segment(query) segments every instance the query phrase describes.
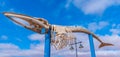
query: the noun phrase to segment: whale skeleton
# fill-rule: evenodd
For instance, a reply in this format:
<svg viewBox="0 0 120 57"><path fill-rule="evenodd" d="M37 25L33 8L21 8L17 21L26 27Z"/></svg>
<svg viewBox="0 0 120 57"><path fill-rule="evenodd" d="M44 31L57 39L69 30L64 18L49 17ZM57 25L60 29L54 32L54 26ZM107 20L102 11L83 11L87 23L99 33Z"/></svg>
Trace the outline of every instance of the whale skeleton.
<svg viewBox="0 0 120 57"><path fill-rule="evenodd" d="M83 33L90 34L97 40L101 43L99 46L99 48L106 46L113 46L113 44L103 42L102 39L101 41L99 37L98 37L93 33L82 27L76 26L67 26L53 25L48 23L48 21L43 18L36 18L28 16L22 14L18 14L9 12L4 12L3 14L10 19L20 25L35 32L42 34L46 34L50 28L51 30L51 43L57 50L65 48L66 46L74 42L74 41L76 37L71 33L79 32ZM24 24L18 20L14 20L17 19L23 20L29 23L29 25ZM42 33L42 29L45 29L44 33L43 31Z"/></svg>

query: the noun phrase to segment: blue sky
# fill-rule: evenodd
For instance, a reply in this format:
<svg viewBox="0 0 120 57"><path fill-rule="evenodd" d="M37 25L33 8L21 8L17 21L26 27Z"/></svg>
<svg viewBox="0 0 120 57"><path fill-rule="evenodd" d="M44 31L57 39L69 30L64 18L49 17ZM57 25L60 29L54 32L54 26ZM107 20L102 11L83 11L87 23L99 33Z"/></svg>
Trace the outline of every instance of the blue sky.
<svg viewBox="0 0 120 57"><path fill-rule="evenodd" d="M29 56L36 57L40 56L42 57L43 53L44 37L44 35L40 35L33 32L22 27L18 26L15 24L2 14L2 12L12 12L24 14L35 17L41 17L47 19L50 24L63 25L71 26L74 25L82 26L91 31L95 33L103 40L107 42L113 43L116 46L112 47L107 47L100 49L97 48L97 47L99 44L96 40L97 44L95 44L96 48L97 51L98 49L97 55L98 53L98 57L102 55L101 54L102 52L106 52L106 54L113 54L110 56L115 57L120 56L118 53L120 52L120 47L119 49L120 44L118 44L120 40L120 1L118 0L79 0L28 0L0 0L0 51L2 51L0 54L0 56L4 57L6 56L10 57L15 56L20 56L31 57ZM66 50L61 50L59 51L55 51L58 53L56 56L54 53L56 52L53 52L53 53L52 57L58 57L60 56L65 57L66 55L59 54L61 52L63 52ZM13 50L13 52L18 51L18 53L14 54L13 55L11 50ZM89 49L84 47L83 51L86 49L89 51ZM88 55L89 54L84 52L85 53L84 56ZM83 37L87 38L83 35L79 36L82 37ZM69 56L69 53L71 51L67 52L66 52ZM12 53L7 55L6 55L7 53ZM107 57L107 55L103 55L103 57L105 56ZM111 52L114 50L115 52ZM27 53L31 51L31 53ZM7 51L8 49L8 52L4 52ZM83 41L85 40L84 38ZM88 44L87 42L86 45ZM76 36L78 36L77 34ZM82 54L81 56L83 56ZM115 41L112 41L113 40ZM107 50L109 51L106 51ZM113 53L116 53L114 54ZM2 54L4 55L1 55Z"/></svg>

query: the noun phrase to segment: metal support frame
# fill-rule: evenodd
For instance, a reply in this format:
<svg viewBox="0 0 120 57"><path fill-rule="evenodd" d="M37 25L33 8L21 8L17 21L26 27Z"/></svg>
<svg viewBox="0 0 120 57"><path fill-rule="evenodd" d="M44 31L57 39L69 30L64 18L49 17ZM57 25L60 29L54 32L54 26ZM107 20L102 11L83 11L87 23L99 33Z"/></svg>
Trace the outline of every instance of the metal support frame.
<svg viewBox="0 0 120 57"><path fill-rule="evenodd" d="M51 44L51 38L50 40L51 36L50 32L51 34L50 28L48 32L45 36L45 46L44 50L45 48L44 53L44 57L50 57L50 53L51 47L50 42ZM89 34L89 35L88 39L89 37L89 41L90 47L91 57L96 57L94 46L93 38L91 34Z"/></svg>
<svg viewBox="0 0 120 57"><path fill-rule="evenodd" d="M44 57L50 57L51 52L50 54L51 47L50 42L51 44L51 31L50 28L47 34L45 34L45 42L44 53Z"/></svg>
<svg viewBox="0 0 120 57"><path fill-rule="evenodd" d="M93 37L90 33L89 35L89 39L90 49L91 57L96 57L94 46Z"/></svg>

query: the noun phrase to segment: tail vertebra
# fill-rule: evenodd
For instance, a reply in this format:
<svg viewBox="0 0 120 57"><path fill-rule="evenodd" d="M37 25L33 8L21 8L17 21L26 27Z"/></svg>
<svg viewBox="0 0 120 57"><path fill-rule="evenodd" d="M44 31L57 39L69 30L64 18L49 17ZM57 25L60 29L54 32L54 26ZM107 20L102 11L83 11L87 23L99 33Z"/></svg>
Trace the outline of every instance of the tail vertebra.
<svg viewBox="0 0 120 57"><path fill-rule="evenodd" d="M107 43L101 43L99 47L100 48L106 46L113 46L113 44Z"/></svg>

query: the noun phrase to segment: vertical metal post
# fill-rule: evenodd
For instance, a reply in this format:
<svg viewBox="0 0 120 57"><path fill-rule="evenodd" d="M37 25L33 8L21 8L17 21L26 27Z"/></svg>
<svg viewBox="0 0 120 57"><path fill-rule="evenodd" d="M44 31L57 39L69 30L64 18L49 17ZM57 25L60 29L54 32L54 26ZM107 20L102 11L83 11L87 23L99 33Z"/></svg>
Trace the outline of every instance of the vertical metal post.
<svg viewBox="0 0 120 57"><path fill-rule="evenodd" d="M77 38L75 38L75 47L76 51L75 49L76 53L76 57L78 57L77 45Z"/></svg>
<svg viewBox="0 0 120 57"><path fill-rule="evenodd" d="M45 36L45 42L44 53L44 57L50 57L50 53L51 45L50 46L51 38L51 32L50 28L48 32Z"/></svg>
<svg viewBox="0 0 120 57"><path fill-rule="evenodd" d="M96 57L94 46L93 38L91 34L89 34L89 39L90 47L91 57Z"/></svg>

